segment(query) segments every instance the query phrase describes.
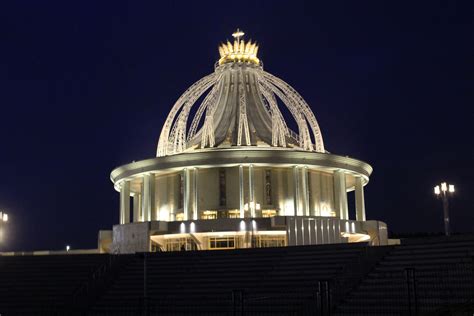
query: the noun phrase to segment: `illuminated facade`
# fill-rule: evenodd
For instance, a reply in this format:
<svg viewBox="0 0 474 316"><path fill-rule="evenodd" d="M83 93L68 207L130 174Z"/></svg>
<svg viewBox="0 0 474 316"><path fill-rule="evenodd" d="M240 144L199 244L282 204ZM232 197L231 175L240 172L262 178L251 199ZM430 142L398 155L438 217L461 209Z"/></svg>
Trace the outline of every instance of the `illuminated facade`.
<svg viewBox="0 0 474 316"><path fill-rule="evenodd" d="M263 70L263 63L257 58L258 44L242 40L243 32L233 33L234 41L219 45L220 59L216 63L214 72L198 81L185 91L172 108L162 129L157 148L157 157L124 165L112 171L111 178L116 190L120 192L120 223L113 228L111 245L106 245L107 232L101 232L98 245L105 251L117 252L228 249L369 241L373 244L386 244L386 225L378 221L367 221L365 215L364 188L373 169L367 163L351 158L330 154L325 149L319 125L310 107L294 89L282 80ZM347 194L355 190L355 219L349 219Z"/></svg>

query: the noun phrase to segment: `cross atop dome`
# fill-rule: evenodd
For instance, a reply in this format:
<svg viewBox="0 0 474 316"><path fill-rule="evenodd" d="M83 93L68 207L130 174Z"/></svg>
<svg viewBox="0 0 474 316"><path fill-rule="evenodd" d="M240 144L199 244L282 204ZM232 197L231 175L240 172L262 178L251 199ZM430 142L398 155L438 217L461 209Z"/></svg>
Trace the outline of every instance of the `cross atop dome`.
<svg viewBox="0 0 474 316"><path fill-rule="evenodd" d="M227 43L222 43L219 47L219 55L220 53L219 66L226 63L237 62L251 63L259 65L260 61L257 57L258 47L257 43L250 40L246 43L244 39L240 39L246 34L238 28L232 35L234 38L234 43L227 41Z"/></svg>
<svg viewBox="0 0 474 316"><path fill-rule="evenodd" d="M237 29L232 35L232 36L238 40L240 40L240 37L244 36L246 34L238 28Z"/></svg>

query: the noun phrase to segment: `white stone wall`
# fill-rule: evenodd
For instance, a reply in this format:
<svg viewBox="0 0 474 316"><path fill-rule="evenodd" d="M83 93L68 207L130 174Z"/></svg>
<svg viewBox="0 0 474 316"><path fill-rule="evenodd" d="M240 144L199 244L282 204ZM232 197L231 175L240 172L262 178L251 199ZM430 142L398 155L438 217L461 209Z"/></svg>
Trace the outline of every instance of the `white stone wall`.
<svg viewBox="0 0 474 316"><path fill-rule="evenodd" d="M113 228L113 239L111 251L113 253L124 253L145 252L150 251L150 232L149 228L150 224L149 222L144 222L142 223L131 223L124 225L115 225Z"/></svg>

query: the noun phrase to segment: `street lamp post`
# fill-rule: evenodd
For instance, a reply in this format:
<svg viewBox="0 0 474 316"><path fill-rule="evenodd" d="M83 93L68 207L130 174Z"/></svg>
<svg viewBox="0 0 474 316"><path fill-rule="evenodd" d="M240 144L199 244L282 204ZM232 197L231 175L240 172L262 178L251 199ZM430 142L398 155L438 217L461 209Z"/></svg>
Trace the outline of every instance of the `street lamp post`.
<svg viewBox="0 0 474 316"><path fill-rule="evenodd" d="M454 193L455 192L454 185L449 185L445 182L442 183L434 187L434 192L438 198L441 198L443 203L444 221L445 230L445 234L446 236L450 236L450 229L449 208L448 195L450 195Z"/></svg>

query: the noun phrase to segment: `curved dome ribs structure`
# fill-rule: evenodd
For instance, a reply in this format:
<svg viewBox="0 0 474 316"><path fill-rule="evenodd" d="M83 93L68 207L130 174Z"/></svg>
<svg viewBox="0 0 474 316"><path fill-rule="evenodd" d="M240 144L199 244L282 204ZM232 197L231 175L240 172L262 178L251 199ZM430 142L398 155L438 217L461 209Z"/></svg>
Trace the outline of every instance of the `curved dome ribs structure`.
<svg viewBox="0 0 474 316"><path fill-rule="evenodd" d="M190 110L197 99L208 89L216 83L216 74L211 74L204 77L187 89L176 102L172 108L166 120L161 132L157 151L157 156L164 156L173 153L182 152L185 146L186 125ZM180 113L178 117L175 122L176 115Z"/></svg>
<svg viewBox="0 0 474 316"><path fill-rule="evenodd" d="M228 45L220 47L221 54L232 54L232 59L228 55L224 55L213 73L194 83L176 102L170 112L162 130L158 144L157 156L166 156L192 150L219 147L223 148L235 146L277 147L288 148L325 153L324 144L318 123L309 106L296 90L282 80L263 70L261 63L254 54L259 47L252 43L249 48L253 57L243 58L248 46L242 40L240 45L236 44L232 53ZM297 134L289 128L280 109L281 104L284 104L294 119L298 128ZM194 116L189 124L191 109L206 92L207 93L195 112Z"/></svg>
<svg viewBox="0 0 474 316"><path fill-rule="evenodd" d="M298 92L285 82L279 78L270 74L270 73L263 71L261 72L266 80L274 85L273 92L278 90L276 87L280 88L286 96L290 96L293 100L296 106L301 112L304 118L308 120L314 136L315 142L315 151L325 153L324 145L321 132L318 123L314 114L311 110L309 106L301 96ZM311 141L307 134L305 140L308 146L311 142ZM304 124L305 128L308 125ZM299 120L303 119L301 116ZM308 132L306 128L306 133Z"/></svg>

